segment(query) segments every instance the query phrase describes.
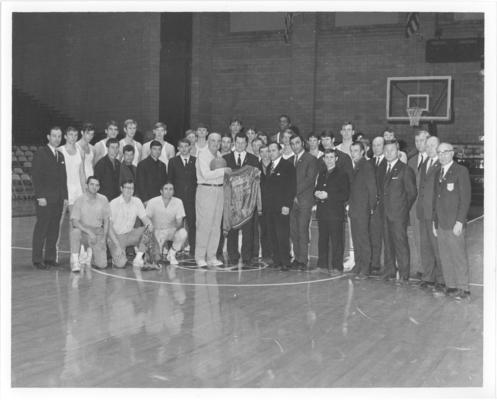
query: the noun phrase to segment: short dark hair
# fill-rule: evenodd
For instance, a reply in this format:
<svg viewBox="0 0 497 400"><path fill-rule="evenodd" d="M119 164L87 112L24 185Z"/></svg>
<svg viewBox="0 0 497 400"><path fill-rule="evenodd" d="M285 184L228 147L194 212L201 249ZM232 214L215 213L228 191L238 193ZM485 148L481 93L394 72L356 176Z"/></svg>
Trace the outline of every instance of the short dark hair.
<svg viewBox="0 0 497 400"><path fill-rule="evenodd" d="M247 144L248 142L248 138L246 134L242 132L240 132L235 135L235 142L236 140L236 139L240 138L244 139Z"/></svg>
<svg viewBox="0 0 497 400"><path fill-rule="evenodd" d="M334 135L331 129L326 129L322 131L320 135L321 138L326 137L331 137L329 138L334 139Z"/></svg>
<svg viewBox="0 0 497 400"><path fill-rule="evenodd" d="M190 141L188 139L184 138L180 138L178 141L178 148L180 144L183 143L187 144L189 146L191 145Z"/></svg>
<svg viewBox="0 0 497 400"><path fill-rule="evenodd" d="M108 140L107 138L106 145L107 149L111 144L115 144L113 143L119 144L119 140L116 138L109 138Z"/></svg>
<svg viewBox="0 0 497 400"><path fill-rule="evenodd" d="M86 181L86 182L88 185L91 180L95 180L99 182L100 184L99 178L97 176L91 175L93 176L89 176Z"/></svg>
<svg viewBox="0 0 497 400"><path fill-rule="evenodd" d="M355 141L351 144L351 148L353 146L359 146L362 151L365 151L365 147L363 143L360 141Z"/></svg>
<svg viewBox="0 0 497 400"><path fill-rule="evenodd" d="M50 135L51 131L56 130L58 130L62 132L62 128L59 126L52 126L48 131L47 135Z"/></svg>
<svg viewBox="0 0 497 400"><path fill-rule="evenodd" d="M281 114L278 119L279 121L281 118L285 118L288 122L289 123L291 123L291 120L289 116L285 114Z"/></svg>
<svg viewBox="0 0 497 400"><path fill-rule="evenodd" d="M122 188L127 184L132 184L134 185L135 183L133 179L127 179L122 182L121 183L120 187L122 187Z"/></svg>
<svg viewBox="0 0 497 400"><path fill-rule="evenodd" d="M303 142L304 144L304 141L301 135L300 134L296 134L294 133L290 138L290 143L293 139L298 138L299 138L302 144Z"/></svg>
<svg viewBox="0 0 497 400"><path fill-rule="evenodd" d="M123 154L127 152L131 152L130 151L134 153L135 151L135 150L134 146L133 146L129 144L128 144L123 147Z"/></svg>
<svg viewBox="0 0 497 400"><path fill-rule="evenodd" d="M95 127L93 123L89 122L84 122L81 129L82 132L95 131Z"/></svg>
<svg viewBox="0 0 497 400"><path fill-rule="evenodd" d="M334 149L324 149L324 155L332 153L334 154L337 159L338 157L338 152Z"/></svg>
<svg viewBox="0 0 497 400"><path fill-rule="evenodd" d="M153 129L164 128L162 129L167 130L167 125L165 123L161 122L158 122L154 124Z"/></svg>
<svg viewBox="0 0 497 400"><path fill-rule="evenodd" d="M152 140L150 144L150 150L153 147L161 147L162 149L162 144L158 141L156 140Z"/></svg>
<svg viewBox="0 0 497 400"><path fill-rule="evenodd" d="M344 121L341 125L342 130L344 126L351 125L353 130L355 130L354 124L353 123L349 121L345 121L345 123Z"/></svg>
<svg viewBox="0 0 497 400"><path fill-rule="evenodd" d="M114 126L117 128L118 126L117 122L113 120L108 120L110 121L107 121L105 125L105 129L107 129L111 126L113 125Z"/></svg>
<svg viewBox="0 0 497 400"><path fill-rule="evenodd" d="M277 146L280 151L282 148L281 144L277 142L273 141L272 141L268 143L267 147L269 147L274 144L274 145L278 145Z"/></svg>
<svg viewBox="0 0 497 400"><path fill-rule="evenodd" d="M384 146L391 145L389 144L394 144L398 147L396 148L399 149L399 143L398 141L394 139L395 140L385 140L384 142Z"/></svg>
<svg viewBox="0 0 497 400"><path fill-rule="evenodd" d="M195 130L197 130L201 128L206 128L204 129L209 130L207 125L203 123L198 123L196 126Z"/></svg>
<svg viewBox="0 0 497 400"><path fill-rule="evenodd" d="M230 120L229 125L230 125L235 122L237 122L241 125L243 126L243 124L241 120L237 117L232 117Z"/></svg>
<svg viewBox="0 0 497 400"><path fill-rule="evenodd" d="M66 132L65 132L66 134L70 132L74 132L78 133L78 131L75 127L71 126L70 126L66 128Z"/></svg>
<svg viewBox="0 0 497 400"><path fill-rule="evenodd" d="M166 185L170 185L173 186L173 190L174 189L174 185L173 182L168 180L169 181L167 181L161 185L160 190L163 190Z"/></svg>
<svg viewBox="0 0 497 400"><path fill-rule="evenodd" d="M320 139L319 135L313 132L310 132L307 138L308 141L311 137L313 137L319 140Z"/></svg>
<svg viewBox="0 0 497 400"><path fill-rule="evenodd" d="M227 133L225 133L221 135L221 138L229 138L231 142L232 140L233 142L233 139L231 135L232 134Z"/></svg>

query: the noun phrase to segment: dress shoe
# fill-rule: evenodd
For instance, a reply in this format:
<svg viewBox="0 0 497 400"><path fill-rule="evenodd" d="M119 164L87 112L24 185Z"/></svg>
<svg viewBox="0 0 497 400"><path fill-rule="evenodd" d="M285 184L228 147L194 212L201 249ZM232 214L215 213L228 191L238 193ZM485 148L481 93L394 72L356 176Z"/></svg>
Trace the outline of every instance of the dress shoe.
<svg viewBox="0 0 497 400"><path fill-rule="evenodd" d="M45 264L41 262L36 262L34 263L33 264L34 268L41 270L48 270L49 268L50 267Z"/></svg>
<svg viewBox="0 0 497 400"><path fill-rule="evenodd" d="M389 273L385 273L380 276L381 281L382 280L387 281L391 281L396 279L396 275L394 274Z"/></svg>
<svg viewBox="0 0 497 400"><path fill-rule="evenodd" d="M457 291L458 292L454 295L454 299L457 301L470 300L470 292L461 289Z"/></svg>
<svg viewBox="0 0 497 400"><path fill-rule="evenodd" d="M430 289L435 286L434 282L421 281L419 284L419 288L424 289Z"/></svg>
<svg viewBox="0 0 497 400"><path fill-rule="evenodd" d="M48 268L57 267L61 266L59 265L61 264L59 264L55 261L53 261L45 260L44 263Z"/></svg>

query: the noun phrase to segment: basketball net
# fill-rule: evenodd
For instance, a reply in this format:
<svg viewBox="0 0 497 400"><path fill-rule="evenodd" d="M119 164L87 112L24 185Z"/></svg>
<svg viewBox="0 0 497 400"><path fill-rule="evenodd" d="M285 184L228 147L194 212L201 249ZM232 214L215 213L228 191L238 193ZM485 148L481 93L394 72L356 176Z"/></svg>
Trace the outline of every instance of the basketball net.
<svg viewBox="0 0 497 400"><path fill-rule="evenodd" d="M406 109L409 118L410 126L419 126L419 123L423 109L418 107L409 107Z"/></svg>

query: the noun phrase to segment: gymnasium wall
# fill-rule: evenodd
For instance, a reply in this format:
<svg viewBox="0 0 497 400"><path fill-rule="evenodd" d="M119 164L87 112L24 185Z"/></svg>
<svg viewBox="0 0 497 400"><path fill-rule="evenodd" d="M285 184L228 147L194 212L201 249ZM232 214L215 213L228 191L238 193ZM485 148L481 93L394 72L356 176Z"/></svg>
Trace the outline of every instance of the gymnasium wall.
<svg viewBox="0 0 497 400"><path fill-rule="evenodd" d="M192 123L200 121L208 124L215 130L226 131L230 117L239 116L246 126L253 125L270 132L277 131L277 116L282 113L288 113L295 124L305 133L331 128L336 132L344 119L356 122L357 129L369 135L379 134L386 125L385 108L386 81L388 76L439 75L452 75L454 82L454 123L437 125L438 135L444 140L455 142L476 142L483 133L483 84L479 62L430 64L425 62L425 41L413 37L406 39L404 35L405 13L392 13L397 16L376 14L376 25L364 25L369 17L362 14L356 18L350 14L338 16L334 13L299 13L294 18L292 37L288 44L283 41L282 31L264 28L250 32L232 30L229 13L204 13L194 15L192 102ZM442 28L443 38L458 37L475 37L484 33L482 15L456 15L447 13L439 15L438 26ZM426 39L434 38L435 14L423 13L421 17L421 31ZM412 129L406 124L390 124L403 139L412 144Z"/></svg>
<svg viewBox="0 0 497 400"><path fill-rule="evenodd" d="M126 118L136 119L142 132L151 129L153 123L157 121L159 108L160 24L160 13L16 13L13 18L13 83L15 87L77 120L89 120L97 124L97 131L103 131L105 120L114 119L121 125Z"/></svg>

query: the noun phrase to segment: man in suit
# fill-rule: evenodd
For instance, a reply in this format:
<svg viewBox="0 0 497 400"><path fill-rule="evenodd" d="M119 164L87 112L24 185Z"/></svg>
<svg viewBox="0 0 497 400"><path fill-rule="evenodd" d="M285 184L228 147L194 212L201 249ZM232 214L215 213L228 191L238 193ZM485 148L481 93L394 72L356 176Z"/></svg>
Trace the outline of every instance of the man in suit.
<svg viewBox="0 0 497 400"><path fill-rule="evenodd" d="M278 143L281 143L281 139L283 134L287 129L291 127L291 121L289 116L284 114L283 114L279 116L279 130L276 134L271 137L271 141Z"/></svg>
<svg viewBox="0 0 497 400"><path fill-rule="evenodd" d="M154 139L143 144L142 148L142 152L141 161L145 160L151 153L151 146L154 141L159 143L161 146L161 152L159 155L158 159L163 162L167 170L168 160L172 158L176 155L174 146L165 140L165 136L167 135L167 125L162 122L156 122L153 129ZM152 197L158 196L160 193L160 187L159 189Z"/></svg>
<svg viewBox="0 0 497 400"><path fill-rule="evenodd" d="M135 147L129 144L125 144L122 150L123 154L120 172L119 185L121 186L123 182L130 180L136 183L136 167L133 163L135 156Z"/></svg>
<svg viewBox="0 0 497 400"><path fill-rule="evenodd" d="M383 182L386 171L387 163L383 153L384 143L384 137L380 136L374 138L372 143L373 155L369 162L374 166L377 191L377 204L376 209L372 216L371 215L369 233L371 244L371 273L373 274L377 273L382 269L381 264L381 256L383 244Z"/></svg>
<svg viewBox="0 0 497 400"><path fill-rule="evenodd" d="M243 265L246 265L250 263L253 255L253 235L254 217L240 229L232 229L228 232L227 241L227 248L229 263L233 266L238 265L240 254L238 247L239 232L242 231L242 244L241 253ZM235 137L235 150L223 156L226 161L227 166L233 170L236 170L248 165L258 169L258 160L256 156L246 151L248 140L246 134L238 132Z"/></svg>
<svg viewBox="0 0 497 400"><path fill-rule="evenodd" d="M466 167L460 165L453 161L454 151L452 145L448 143L441 143L438 147L438 155L442 169L435 184L434 209L434 234L438 237L438 242L443 274L447 288L446 292L457 300L470 299L469 282L469 269L466 246L465 233L466 221L471 199L471 189L469 173Z"/></svg>
<svg viewBox="0 0 497 400"><path fill-rule="evenodd" d="M100 188L99 193L105 195L109 201L111 201L120 195L120 184L119 180L120 176L120 163L117 159L119 148L119 142L117 138L111 138L106 141L107 150L107 154L96 163L94 170L95 175L98 179L100 183Z"/></svg>
<svg viewBox="0 0 497 400"><path fill-rule="evenodd" d="M33 266L38 269L47 269L56 265L56 244L59 233L59 223L63 208L67 205L68 197L65 162L63 154L56 150L62 140L62 131L60 127L53 127L47 136L48 144L37 151L33 158L32 177L36 201L36 222L34 227L32 243L32 258ZM45 248L45 256L43 261L43 248Z"/></svg>
<svg viewBox="0 0 497 400"><path fill-rule="evenodd" d="M261 172L261 197L263 206L262 209L262 215L259 219L260 231L261 254L264 261L268 261L272 255L272 250L269 236L268 217L267 212L263 205L268 203L266 185L266 179L270 172L270 166L271 160L269 154L269 149L267 144L263 144L259 150L259 153L261 158L259 162L259 168Z"/></svg>
<svg viewBox="0 0 497 400"><path fill-rule="evenodd" d="M438 138L434 136L428 138L426 142L426 150L428 159L421 168L418 186L418 197L415 208L417 218L420 229L420 248L422 267L421 288L432 288L437 295L441 294L443 289L444 283L437 238L434 236L432 226L435 182L439 177L441 165L437 155L437 149L440 142Z"/></svg>
<svg viewBox="0 0 497 400"><path fill-rule="evenodd" d="M303 270L307 268L308 261L309 239L309 228L314 200L314 191L316 179L319 171L318 160L304 150L304 143L303 138L299 135L293 135L290 140L291 147L295 154L290 160L294 165L296 172L296 194L290 214L290 236L292 241L294 254L294 260L291 267Z"/></svg>
<svg viewBox="0 0 497 400"><path fill-rule="evenodd" d="M401 162L398 157L398 143L395 141L386 141L384 148L384 153L388 163L383 185L384 238L385 242L385 270L383 275L383 279L387 280L395 278L396 265L398 268L402 285L408 283L410 270L409 260L410 262L407 229L410 209L417 195L416 180L414 173L407 165Z"/></svg>
<svg viewBox="0 0 497 400"><path fill-rule="evenodd" d="M377 191L374 167L364 157L366 151L362 142L356 142L351 145L351 154L354 165L354 176L350 189L348 214L351 222L351 231L354 245L355 261L354 271L358 279L364 279L368 277L370 273L371 259L371 245L369 235L370 216L374 213L377 202Z"/></svg>
<svg viewBox="0 0 497 400"><path fill-rule="evenodd" d="M420 248L420 229L417 217L416 216L416 208L417 201L415 201L411 209L410 214L408 231L408 235L410 251L410 262L412 275L418 278L422 278L422 268ZM430 135L427 131L421 130L416 132L415 137L415 145L417 153L410 158L407 164L414 172L416 179L416 186L419 188L420 173L424 165L428 158L426 151L426 143L427 139Z"/></svg>
<svg viewBox="0 0 497 400"><path fill-rule="evenodd" d="M181 138L178 143L179 155L174 157L169 161L168 170L168 180L173 184L174 188L175 196L182 200L184 206L186 217L186 227L188 234L190 256L194 256L195 252L196 219L195 208L195 198L197 186L196 168L195 167L196 157L190 155L191 151L191 143L185 138Z"/></svg>
<svg viewBox="0 0 497 400"><path fill-rule="evenodd" d="M273 261L272 267L280 267L282 271L286 271L290 269L289 246L289 237L290 233L289 218L290 211L292 207L296 191L296 184L295 169L292 164L282 158L282 146L278 143L271 143L269 146L269 153L271 161L269 172L265 179L265 191L263 207L267 217L267 223L269 231L269 237L272 245Z"/></svg>
<svg viewBox="0 0 497 400"><path fill-rule="evenodd" d="M137 188L136 193L145 205L148 200L159 195L163 186L167 181L167 167L160 158L162 150L162 145L159 141L153 140L150 144L150 155L138 163L136 178Z"/></svg>
<svg viewBox="0 0 497 400"><path fill-rule="evenodd" d="M326 170L321 170L318 176L315 192L315 196L317 200L317 214L319 235L318 246L318 268L324 272L330 272L329 255L329 243L331 238L332 251L331 272L333 276L340 275L343 271L344 237L345 204L349 197L350 184L347 176L344 171L337 167L337 151L327 148L324 152L324 162L326 166Z"/></svg>

